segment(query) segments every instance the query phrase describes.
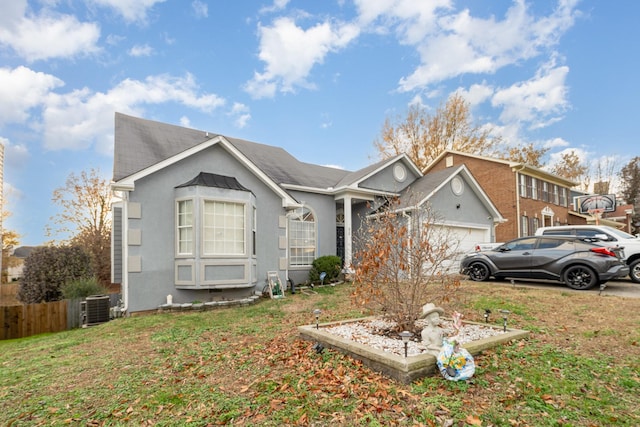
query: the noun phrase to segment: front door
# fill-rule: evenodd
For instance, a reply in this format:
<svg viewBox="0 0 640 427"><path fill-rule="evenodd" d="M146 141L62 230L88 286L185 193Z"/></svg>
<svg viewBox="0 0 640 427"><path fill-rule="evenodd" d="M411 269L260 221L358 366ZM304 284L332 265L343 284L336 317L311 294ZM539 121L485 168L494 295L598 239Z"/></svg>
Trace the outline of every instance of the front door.
<svg viewBox="0 0 640 427"><path fill-rule="evenodd" d="M344 226L336 226L336 245L337 243L336 251L336 255L340 257L342 261L342 265L344 265L345 255L345 230Z"/></svg>

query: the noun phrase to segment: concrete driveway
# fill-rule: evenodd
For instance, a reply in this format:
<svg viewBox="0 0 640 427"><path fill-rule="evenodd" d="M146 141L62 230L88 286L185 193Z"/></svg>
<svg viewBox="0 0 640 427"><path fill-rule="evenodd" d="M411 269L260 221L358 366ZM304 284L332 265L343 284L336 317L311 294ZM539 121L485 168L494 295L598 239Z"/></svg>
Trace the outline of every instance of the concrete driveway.
<svg viewBox="0 0 640 427"><path fill-rule="evenodd" d="M527 280L519 279L512 281L509 279L499 282L491 281L485 283L497 286L513 287L526 287L542 289L551 289L559 291L598 294L600 293L599 286L587 291L574 290L561 283L551 281ZM619 279L608 281L605 288L601 294L606 295L635 298L640 298L640 284L633 283L628 279Z"/></svg>

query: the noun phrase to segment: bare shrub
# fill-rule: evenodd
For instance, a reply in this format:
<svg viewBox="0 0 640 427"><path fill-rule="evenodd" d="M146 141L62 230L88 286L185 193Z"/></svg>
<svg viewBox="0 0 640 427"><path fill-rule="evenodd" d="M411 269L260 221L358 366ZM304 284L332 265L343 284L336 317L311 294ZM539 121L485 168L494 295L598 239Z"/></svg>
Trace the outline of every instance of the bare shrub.
<svg viewBox="0 0 640 427"><path fill-rule="evenodd" d="M457 275L452 275L447 272L449 265L454 258L459 244L458 239L450 229L444 226L441 216L427 204L419 206L402 203L399 198L388 199L383 207L365 218L357 236L358 249L354 257L355 278L352 299L354 303L380 312L387 318L396 322L399 330L416 331L415 322L421 314L422 306L428 302L439 303L447 301L452 297L459 286Z"/></svg>

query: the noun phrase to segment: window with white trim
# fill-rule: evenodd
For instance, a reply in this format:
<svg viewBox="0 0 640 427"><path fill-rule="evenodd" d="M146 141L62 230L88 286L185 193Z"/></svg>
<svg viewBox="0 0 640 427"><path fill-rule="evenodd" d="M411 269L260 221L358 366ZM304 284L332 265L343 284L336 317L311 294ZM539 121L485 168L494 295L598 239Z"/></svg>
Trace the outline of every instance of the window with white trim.
<svg viewBox="0 0 640 427"><path fill-rule="evenodd" d="M521 174L519 174L519 184L520 188L519 189L520 193L520 197L527 197L527 185L526 176Z"/></svg>
<svg viewBox="0 0 640 427"><path fill-rule="evenodd" d="M536 230L540 227L540 219L536 217L535 216L532 220L531 235L535 235Z"/></svg>
<svg viewBox="0 0 640 427"><path fill-rule="evenodd" d="M177 202L177 251L178 255L193 255L194 251L194 234L193 211L193 200L181 200Z"/></svg>
<svg viewBox="0 0 640 427"><path fill-rule="evenodd" d="M253 213L252 234L252 255L256 256L256 251L257 239L256 235L257 221L257 210L254 206L253 209Z"/></svg>
<svg viewBox="0 0 640 427"><path fill-rule="evenodd" d="M241 255L245 254L245 205L241 203L219 201L205 200L203 206L202 240L203 255Z"/></svg>
<svg viewBox="0 0 640 427"><path fill-rule="evenodd" d="M316 257L316 222L315 217L310 209L305 207L297 209L293 212L289 214L289 257L291 266L310 266Z"/></svg>
<svg viewBox="0 0 640 427"><path fill-rule="evenodd" d="M521 218L521 233L520 237L524 237L529 236L529 220L528 216L524 215Z"/></svg>
<svg viewBox="0 0 640 427"><path fill-rule="evenodd" d="M531 186L532 190L531 195L532 199L537 200L539 197L537 183L537 179L535 178L531 178Z"/></svg>

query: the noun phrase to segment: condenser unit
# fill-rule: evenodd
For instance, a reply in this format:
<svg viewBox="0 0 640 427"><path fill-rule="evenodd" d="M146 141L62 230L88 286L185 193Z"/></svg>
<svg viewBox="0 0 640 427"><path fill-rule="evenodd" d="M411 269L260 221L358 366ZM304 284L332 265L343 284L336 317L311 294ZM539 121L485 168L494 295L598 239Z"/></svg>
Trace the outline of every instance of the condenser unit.
<svg viewBox="0 0 640 427"><path fill-rule="evenodd" d="M107 322L110 320L110 297L107 295L95 295L87 297L85 301L81 302L81 307L83 323L83 327L95 325Z"/></svg>

